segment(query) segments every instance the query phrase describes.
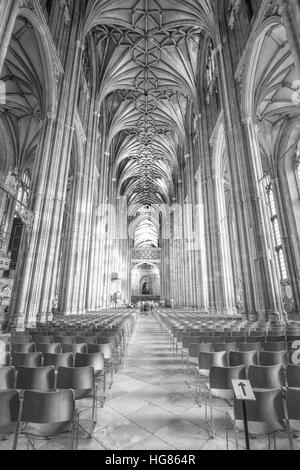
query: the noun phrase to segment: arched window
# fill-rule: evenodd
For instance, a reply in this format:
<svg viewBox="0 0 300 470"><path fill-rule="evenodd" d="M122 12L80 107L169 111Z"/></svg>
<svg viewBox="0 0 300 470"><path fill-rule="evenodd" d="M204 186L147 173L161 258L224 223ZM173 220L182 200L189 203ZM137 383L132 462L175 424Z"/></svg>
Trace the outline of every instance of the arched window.
<svg viewBox="0 0 300 470"><path fill-rule="evenodd" d="M275 202L273 185L268 175L267 180L266 192L267 198L267 203L271 224L271 228L274 250L275 248L275 254L277 270L281 281L287 279L287 273L286 266L283 249L282 242L279 225L277 212Z"/></svg>
<svg viewBox="0 0 300 470"><path fill-rule="evenodd" d="M300 192L300 140L297 145L296 151L295 162L295 168L296 174L299 190Z"/></svg>

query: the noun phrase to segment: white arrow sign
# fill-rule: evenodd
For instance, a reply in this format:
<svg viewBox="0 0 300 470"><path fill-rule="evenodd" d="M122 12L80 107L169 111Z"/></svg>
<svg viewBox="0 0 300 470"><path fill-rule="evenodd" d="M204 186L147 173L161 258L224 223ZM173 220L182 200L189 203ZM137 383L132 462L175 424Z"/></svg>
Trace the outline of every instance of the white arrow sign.
<svg viewBox="0 0 300 470"><path fill-rule="evenodd" d="M237 400L250 401L255 401L256 399L253 390L251 386L250 381L246 380L242 380L232 379L232 382L235 394Z"/></svg>

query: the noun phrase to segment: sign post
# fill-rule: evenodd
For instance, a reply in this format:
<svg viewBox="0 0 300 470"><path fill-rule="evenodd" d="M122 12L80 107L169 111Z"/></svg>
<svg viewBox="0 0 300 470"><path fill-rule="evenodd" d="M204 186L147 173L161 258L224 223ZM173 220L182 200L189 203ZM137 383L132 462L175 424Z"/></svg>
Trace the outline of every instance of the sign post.
<svg viewBox="0 0 300 470"><path fill-rule="evenodd" d="M245 436L246 446L246 450L250 450L250 444L248 426L247 412L247 408L246 401L255 401L256 399L253 390L249 381L247 380L240 380L232 379L233 388L234 390L235 396L238 401L242 401L243 418L244 424Z"/></svg>

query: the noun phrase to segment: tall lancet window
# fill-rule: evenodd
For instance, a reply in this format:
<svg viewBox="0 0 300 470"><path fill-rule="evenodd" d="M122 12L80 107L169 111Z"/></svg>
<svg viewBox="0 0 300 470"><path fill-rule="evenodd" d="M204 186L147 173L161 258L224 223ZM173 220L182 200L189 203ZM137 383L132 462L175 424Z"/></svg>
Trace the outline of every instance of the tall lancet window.
<svg viewBox="0 0 300 470"><path fill-rule="evenodd" d="M300 192L300 139L297 145L296 152L295 166L296 174L299 190Z"/></svg>
<svg viewBox="0 0 300 470"><path fill-rule="evenodd" d="M271 223L271 227L273 243L276 255L276 264L279 276L281 280L287 279L287 273L286 266L283 249L282 242L279 225L277 212L275 202L273 184L270 180L270 177L267 177L267 187L266 185L267 203Z"/></svg>

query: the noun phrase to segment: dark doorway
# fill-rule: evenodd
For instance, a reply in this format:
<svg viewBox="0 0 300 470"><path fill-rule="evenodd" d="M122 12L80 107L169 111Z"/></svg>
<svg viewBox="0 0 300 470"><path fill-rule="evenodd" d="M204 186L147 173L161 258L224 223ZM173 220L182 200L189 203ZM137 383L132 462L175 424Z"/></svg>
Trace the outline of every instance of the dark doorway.
<svg viewBox="0 0 300 470"><path fill-rule="evenodd" d="M148 282L144 282L143 286L142 287L142 294L145 295L149 295L150 293L149 286Z"/></svg>

